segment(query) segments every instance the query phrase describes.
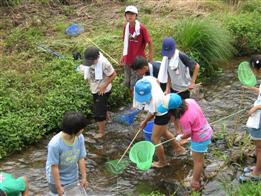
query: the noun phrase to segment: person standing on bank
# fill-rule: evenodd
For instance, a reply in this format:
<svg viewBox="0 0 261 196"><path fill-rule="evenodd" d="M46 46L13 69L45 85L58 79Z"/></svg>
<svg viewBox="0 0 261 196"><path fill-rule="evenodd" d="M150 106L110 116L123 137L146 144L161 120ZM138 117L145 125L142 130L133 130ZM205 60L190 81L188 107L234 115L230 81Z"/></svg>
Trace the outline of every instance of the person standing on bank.
<svg viewBox="0 0 261 196"><path fill-rule="evenodd" d="M170 37L166 37L168 38L164 38L162 45L162 55L163 57L160 68L158 80L162 83L168 82L166 89L165 94L172 93L178 93L183 99L190 98L190 92L195 86L196 81L199 71L200 65L190 58L184 53L180 51L176 48L176 43L174 39ZM192 73L192 78L190 74L190 73Z"/></svg>
<svg viewBox="0 0 261 196"><path fill-rule="evenodd" d="M123 34L124 45L123 50L123 54L120 60L120 64L124 66L124 70L125 84L130 90L131 95L133 95L133 89L136 82L136 81L140 79L141 77L136 74L132 68L132 65L134 61L137 56L142 56L146 58L145 50L147 43L149 47L149 53L148 58L151 63L153 60L153 51L152 40L146 27L137 20L138 14L138 9L134 6L130 5L132 6L127 6L125 10L125 17L127 21L127 23L124 27Z"/></svg>

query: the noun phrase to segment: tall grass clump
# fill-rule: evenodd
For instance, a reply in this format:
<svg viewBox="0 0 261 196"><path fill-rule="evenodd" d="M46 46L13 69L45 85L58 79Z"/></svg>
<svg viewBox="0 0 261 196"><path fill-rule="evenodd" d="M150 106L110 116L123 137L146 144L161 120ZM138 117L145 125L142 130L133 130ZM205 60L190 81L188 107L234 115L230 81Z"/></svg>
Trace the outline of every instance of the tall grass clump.
<svg viewBox="0 0 261 196"><path fill-rule="evenodd" d="M232 45L233 39L229 32L223 28L215 21L207 19L193 19L189 18L181 21L175 26L176 32L174 33L176 41L178 46L195 59L201 66L201 71L202 77L207 78L211 77L218 71L221 64L227 62L233 54L235 50Z"/></svg>

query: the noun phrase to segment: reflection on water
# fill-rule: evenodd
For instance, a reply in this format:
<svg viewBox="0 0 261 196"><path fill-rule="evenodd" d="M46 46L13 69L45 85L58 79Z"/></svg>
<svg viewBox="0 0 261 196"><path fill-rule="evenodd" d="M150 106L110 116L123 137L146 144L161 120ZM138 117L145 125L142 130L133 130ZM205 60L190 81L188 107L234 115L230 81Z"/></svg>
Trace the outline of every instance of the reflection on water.
<svg viewBox="0 0 261 196"><path fill-rule="evenodd" d="M178 188L177 194L180 190L179 185L183 179L187 176L192 167L191 157L175 157L169 144L165 145L166 153L170 162L170 166L162 169L150 169L146 171L139 170L131 163L123 173L115 176L106 171L104 164L108 161L121 158L120 157L134 136L135 132L138 128L139 122L145 115L140 113L137 121L131 126L126 126L115 123L110 123L107 128L107 133L104 139L99 141L94 140L93 136L96 129L96 125L89 125L85 134L86 146L88 150L88 156L87 160L89 187L87 192L91 195L137 195L141 193L149 193L156 190L166 194L174 193ZM235 76L234 71L227 71L223 74L214 80L212 84L203 87L199 92L193 94L204 110L209 122L213 122L222 117L226 116L243 108L251 106L254 101L256 96L249 92L245 92L240 89L240 85ZM34 146L27 147L23 152L13 154L6 159L0 162L0 166L2 170L9 172L17 176L25 175L29 177L31 193L33 195L46 195L48 189L45 177L45 164L47 152L46 147L50 136ZM242 113L228 119L213 125L215 131L225 125L229 131L245 131L246 114ZM142 134L137 140L142 140Z"/></svg>

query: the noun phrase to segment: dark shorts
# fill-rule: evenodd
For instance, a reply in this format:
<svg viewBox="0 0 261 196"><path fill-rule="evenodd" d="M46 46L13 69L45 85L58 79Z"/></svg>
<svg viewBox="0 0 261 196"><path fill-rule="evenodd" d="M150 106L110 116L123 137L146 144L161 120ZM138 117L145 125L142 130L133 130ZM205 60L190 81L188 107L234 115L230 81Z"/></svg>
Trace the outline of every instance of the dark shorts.
<svg viewBox="0 0 261 196"><path fill-rule="evenodd" d="M108 108L107 109L108 100L110 93L111 92L108 92L103 95L99 95L97 92L97 94L93 94L94 111L94 118L96 122L98 122L106 120L107 114L106 116L107 112Z"/></svg>
<svg viewBox="0 0 261 196"><path fill-rule="evenodd" d="M170 119L170 117L169 113L163 115L161 116L155 116L154 120L154 124L159 125L167 125Z"/></svg>
<svg viewBox="0 0 261 196"><path fill-rule="evenodd" d="M185 99L190 98L190 91L188 90L184 91L180 93L178 93L178 91L171 89L171 93L177 93L182 97L180 98Z"/></svg>

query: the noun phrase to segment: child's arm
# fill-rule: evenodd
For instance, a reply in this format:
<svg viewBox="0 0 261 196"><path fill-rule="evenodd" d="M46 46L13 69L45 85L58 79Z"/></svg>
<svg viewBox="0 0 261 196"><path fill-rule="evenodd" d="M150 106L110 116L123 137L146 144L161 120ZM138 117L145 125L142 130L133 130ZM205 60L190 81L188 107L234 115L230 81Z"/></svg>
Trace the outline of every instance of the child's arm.
<svg viewBox="0 0 261 196"><path fill-rule="evenodd" d="M199 68L200 68L199 64L197 63L194 68L193 73L191 80L191 83L188 87L189 90L192 90L195 86L196 80L199 72Z"/></svg>
<svg viewBox="0 0 261 196"><path fill-rule="evenodd" d="M250 115L251 115L257 111L257 110L261 110L261 105L257 105L253 107L248 111L249 116Z"/></svg>
<svg viewBox="0 0 261 196"><path fill-rule="evenodd" d="M153 48L152 41L151 39L148 43L149 49L149 62L152 63L153 61Z"/></svg>
<svg viewBox="0 0 261 196"><path fill-rule="evenodd" d="M250 90L254 92L259 93L259 88L255 87L242 86L243 90L244 89Z"/></svg>
<svg viewBox="0 0 261 196"><path fill-rule="evenodd" d="M148 113L148 114L144 120L140 123L140 129L142 129L142 131L145 127L148 121L152 120L153 119L155 115L150 113Z"/></svg>
<svg viewBox="0 0 261 196"><path fill-rule="evenodd" d="M117 75L115 71L108 77L107 77L105 81L104 80L104 84L103 82L99 87L99 95L103 95L108 85L113 81L116 76Z"/></svg>
<svg viewBox="0 0 261 196"><path fill-rule="evenodd" d="M63 196L64 192L64 190L61 184L60 178L58 165L52 165L51 168L51 172L54 179L55 185L56 188L59 196Z"/></svg>
<svg viewBox="0 0 261 196"><path fill-rule="evenodd" d="M80 182L82 187L87 188L88 184L86 170L86 162L84 158L81 158L78 162L81 175L81 179Z"/></svg>

